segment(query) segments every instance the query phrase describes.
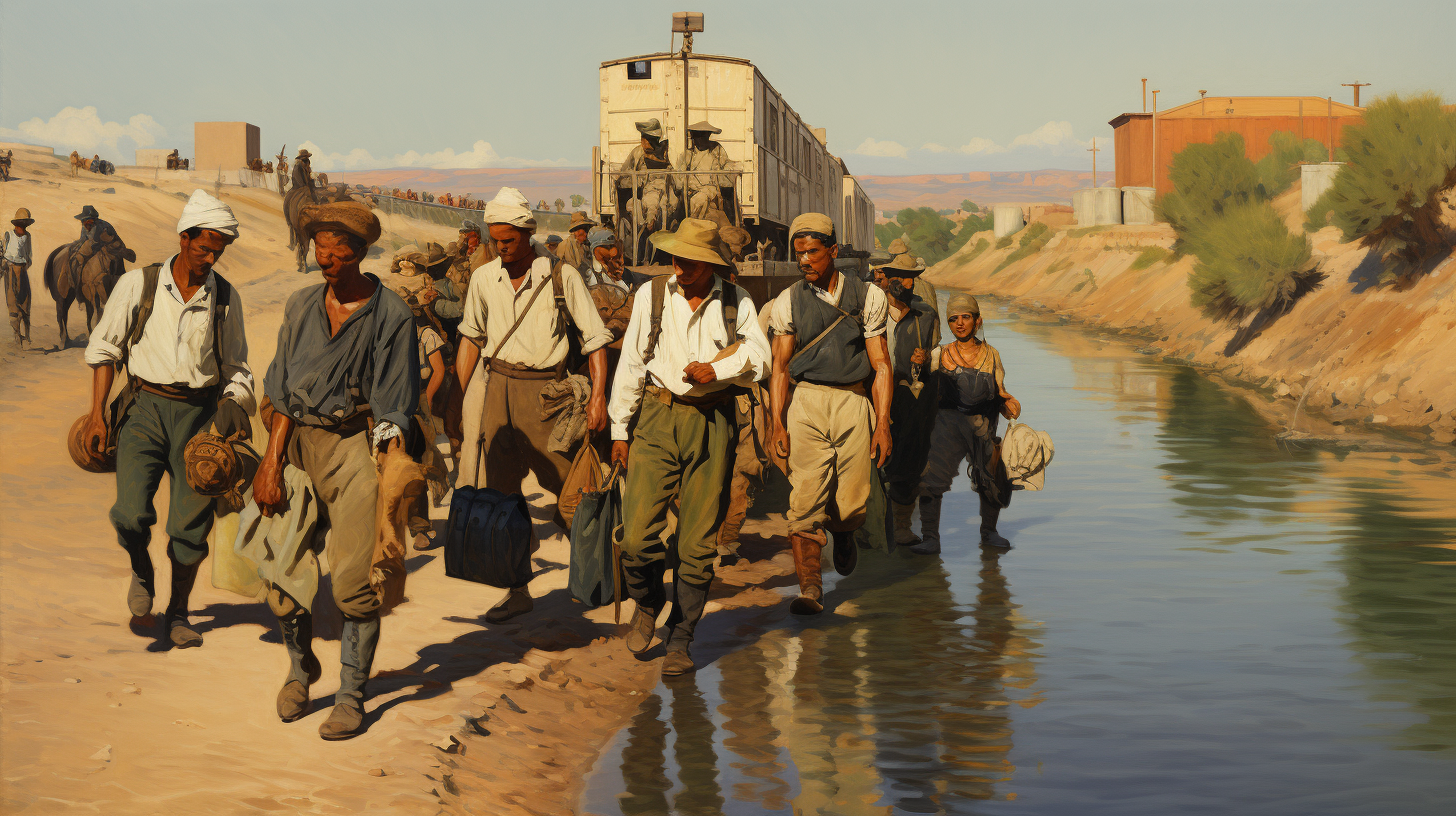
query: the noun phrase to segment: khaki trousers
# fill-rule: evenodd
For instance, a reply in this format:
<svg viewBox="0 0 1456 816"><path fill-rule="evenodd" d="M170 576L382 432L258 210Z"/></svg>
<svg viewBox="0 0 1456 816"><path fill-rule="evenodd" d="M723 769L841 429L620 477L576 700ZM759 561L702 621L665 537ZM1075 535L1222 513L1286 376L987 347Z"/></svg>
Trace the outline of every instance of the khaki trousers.
<svg viewBox="0 0 1456 816"><path fill-rule="evenodd" d="M18 265L0 258L0 272L3 276L10 324L17 340L29 340L30 330L31 292L27 276L29 265Z"/></svg>
<svg viewBox="0 0 1456 816"><path fill-rule="evenodd" d="M484 460L485 486L508 494L521 492L521 483L528 471L533 472L542 488L559 496L572 460L547 448L547 444L555 419L543 419L539 394L550 379L516 379L494 371L487 382L480 430L481 446Z"/></svg>
<svg viewBox="0 0 1456 816"><path fill-rule="evenodd" d="M870 399L852 391L801 382L795 388L786 419L789 440L788 475L791 491L787 517L789 533L807 532L819 528L840 532L857 530L864 522L871 483L871 445L874 423Z"/></svg>
<svg viewBox="0 0 1456 816"><path fill-rule="evenodd" d="M751 502L754 481L762 477L763 466L758 457L758 441L754 435L762 433L764 422L762 407L755 405L748 411L743 410L746 397L739 397L737 414L738 432L727 511L719 531L717 549L720 554L737 554L741 531Z"/></svg>
<svg viewBox="0 0 1456 816"><path fill-rule="evenodd" d="M365 430L346 437L324 429L300 425L294 427L287 451L287 460L307 474L319 499L319 534L327 533L324 555L328 562L335 603L346 618L362 619L377 614L381 601L370 580L375 544L378 495L378 473L370 445L370 434ZM275 593L270 592L270 605L280 618L290 614L287 601L274 598Z"/></svg>

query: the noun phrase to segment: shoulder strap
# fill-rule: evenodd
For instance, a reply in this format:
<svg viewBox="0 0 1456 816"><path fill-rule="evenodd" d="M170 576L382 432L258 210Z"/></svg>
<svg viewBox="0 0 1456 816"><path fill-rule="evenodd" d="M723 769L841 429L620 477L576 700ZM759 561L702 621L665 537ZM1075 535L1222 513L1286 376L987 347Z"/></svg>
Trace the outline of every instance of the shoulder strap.
<svg viewBox="0 0 1456 816"><path fill-rule="evenodd" d="M488 367L499 354L501 350L529 314L532 306L539 296L546 288L543 281L543 285L538 285L524 308L497 345L495 350L484 364Z"/></svg>
<svg viewBox="0 0 1456 816"><path fill-rule="evenodd" d="M643 355L642 365L645 367L655 356L655 352L661 333L662 316L665 304L666 287L668 282L668 275L658 275L651 280L651 302L650 323L647 347Z"/></svg>
<svg viewBox="0 0 1456 816"><path fill-rule="evenodd" d="M143 288L140 301L134 313L131 328L127 336L124 351L128 354L131 347L135 345L141 338L146 324L154 310L156 290L160 276L161 263L154 263L143 268Z"/></svg>
<svg viewBox="0 0 1456 816"><path fill-rule="evenodd" d="M738 322L738 304L741 299L741 290L737 285L724 280L724 300L722 306L722 314L725 330L727 334L739 340L743 339L744 335Z"/></svg>
<svg viewBox="0 0 1456 816"><path fill-rule="evenodd" d="M214 277L217 284L217 289L213 311L213 356L218 376L218 386L220 390L226 386L226 380L223 374L223 362L221 349L223 328L225 318L230 306L230 296L231 286L223 277L214 272Z"/></svg>
<svg viewBox="0 0 1456 816"><path fill-rule="evenodd" d="M574 325L568 308L564 290L564 282L562 274L564 263L560 258L555 258L552 262L550 274L556 310L559 322L558 329L564 332L569 327Z"/></svg>

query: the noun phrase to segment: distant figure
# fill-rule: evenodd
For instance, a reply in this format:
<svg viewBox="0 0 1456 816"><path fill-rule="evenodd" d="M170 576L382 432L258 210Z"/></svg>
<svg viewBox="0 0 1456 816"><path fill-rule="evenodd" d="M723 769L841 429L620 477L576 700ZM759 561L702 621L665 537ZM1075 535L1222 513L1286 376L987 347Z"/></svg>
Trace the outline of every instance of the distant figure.
<svg viewBox="0 0 1456 816"><path fill-rule="evenodd" d="M181 161L177 149L173 149L166 158L166 169L171 170L176 170L181 169Z"/></svg>
<svg viewBox="0 0 1456 816"><path fill-rule="evenodd" d="M549 207L543 198L542 200L538 201L536 208L539 211L549 211Z"/></svg>
<svg viewBox="0 0 1456 816"><path fill-rule="evenodd" d="M10 176L10 170L13 163L13 150L7 150L0 154L0 180L9 182Z"/></svg>
<svg viewBox="0 0 1456 816"><path fill-rule="evenodd" d="M300 149L295 159L291 179L291 186L296 189L302 188L308 190L308 196L311 200L315 200L315 184L311 170L311 153L305 149Z"/></svg>
<svg viewBox="0 0 1456 816"><path fill-rule="evenodd" d="M70 155L70 164L72 177L75 177L80 169L86 166L86 164L77 151L73 150Z"/></svg>
<svg viewBox="0 0 1456 816"><path fill-rule="evenodd" d="M92 256L99 254L105 256L107 269L115 269L116 274L121 274L122 266L127 254L126 246L110 223L101 219L97 210L91 205L85 205L80 213L73 217L81 222L81 231L77 242L79 246L70 256L72 274L78 278L81 270Z"/></svg>
<svg viewBox="0 0 1456 816"><path fill-rule="evenodd" d="M545 245L548 251L554 255L561 244L562 240L560 236L553 234L547 236L545 243Z"/></svg>
<svg viewBox="0 0 1456 816"><path fill-rule="evenodd" d="M568 237L556 251L557 257L584 275L590 265L589 233L597 224L583 212L574 212L571 216Z"/></svg>
<svg viewBox="0 0 1456 816"><path fill-rule="evenodd" d="M0 277L3 277L11 328L21 349L27 348L29 344L31 290L27 271L32 263L32 251L31 236L26 229L34 222L27 208L19 208L11 222L14 228L0 236Z"/></svg>
<svg viewBox="0 0 1456 816"><path fill-rule="evenodd" d="M565 206L565 202L560 198L559 198L554 201L554 207L555 211L559 213L563 211Z"/></svg>
<svg viewBox="0 0 1456 816"><path fill-rule="evenodd" d="M702 173L686 176L686 192L689 217L713 220L723 227L731 223L724 198L731 199L734 191L734 176L727 173ZM731 161L722 145L711 137L722 131L705 121L701 121L687 127L692 141L687 154L686 171L737 171L737 165Z"/></svg>
<svg viewBox="0 0 1456 816"><path fill-rule="evenodd" d="M328 177L326 173L321 172L317 176L317 183L319 187L327 186L329 183Z"/></svg>
<svg viewBox="0 0 1456 816"><path fill-rule="evenodd" d="M651 172L672 169L668 156L668 141L663 138L664 132L659 119L653 118L635 124L642 136L641 143L635 147L614 175L614 182L625 198L628 226L624 236L632 235L630 225L636 223L638 237L653 232L665 224L666 215L676 208L677 201L666 174ZM635 261L637 247L629 247L629 257Z"/></svg>
<svg viewBox="0 0 1456 816"><path fill-rule="evenodd" d="M277 162L277 174L278 190L281 196L284 194L286 181L289 175L289 165L286 158L286 144L276 156Z"/></svg>

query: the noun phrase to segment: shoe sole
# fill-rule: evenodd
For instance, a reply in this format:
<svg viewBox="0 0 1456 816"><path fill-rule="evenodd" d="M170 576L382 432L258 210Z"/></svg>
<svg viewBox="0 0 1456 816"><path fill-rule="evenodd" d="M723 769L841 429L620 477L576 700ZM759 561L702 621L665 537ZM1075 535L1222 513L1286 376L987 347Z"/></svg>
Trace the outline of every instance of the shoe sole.
<svg viewBox="0 0 1456 816"><path fill-rule="evenodd" d="M800 596L793 601L790 606L791 613L798 615L817 615L823 611L823 606L820 602Z"/></svg>
<svg viewBox="0 0 1456 816"><path fill-rule="evenodd" d="M320 734L320 738L327 741L345 741L356 737L363 733L363 730L355 732L335 735L330 735Z"/></svg>

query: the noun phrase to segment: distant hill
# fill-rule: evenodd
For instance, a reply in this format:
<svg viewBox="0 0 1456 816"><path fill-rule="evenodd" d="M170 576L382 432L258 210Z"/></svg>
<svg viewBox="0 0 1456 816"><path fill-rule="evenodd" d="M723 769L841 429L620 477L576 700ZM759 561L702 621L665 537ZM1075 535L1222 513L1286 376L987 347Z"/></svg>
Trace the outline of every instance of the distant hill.
<svg viewBox="0 0 1456 816"><path fill-rule="evenodd" d="M1073 191L1091 185L1091 171L1045 169L1030 171L1006 171L900 176L858 176L860 182L879 210L896 210L907 207L957 208L965 198L983 206L998 203L1051 202L1070 203ZM559 197L568 202L573 193L590 198L590 171L586 168L509 168L442 170L423 168L392 169L330 174L331 181L342 180L346 182L437 193L467 193L477 198L490 197L502 186L518 187L532 203L542 199L552 202ZM1099 168L1098 181L1104 185L1112 182L1112 168Z"/></svg>

